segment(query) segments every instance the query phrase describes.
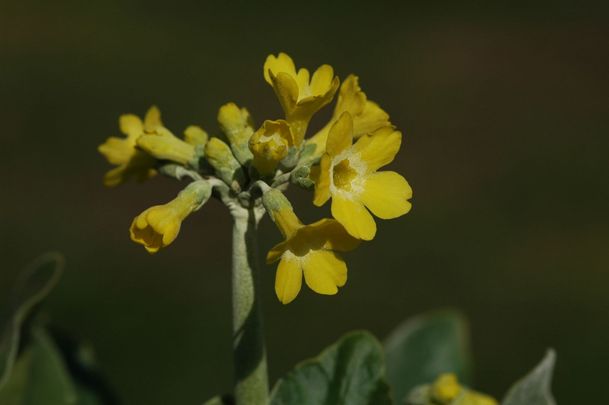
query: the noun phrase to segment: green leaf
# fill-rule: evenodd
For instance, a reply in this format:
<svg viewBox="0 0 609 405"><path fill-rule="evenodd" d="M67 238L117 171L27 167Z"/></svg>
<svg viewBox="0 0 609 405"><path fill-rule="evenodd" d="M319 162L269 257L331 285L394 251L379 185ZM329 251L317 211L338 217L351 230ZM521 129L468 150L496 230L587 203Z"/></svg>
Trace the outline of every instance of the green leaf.
<svg viewBox="0 0 609 405"><path fill-rule="evenodd" d="M16 363L10 378L0 392L0 403L8 405L74 405L78 404L76 389L70 378L61 358L53 342L44 330L40 328L34 328L31 335L32 342Z"/></svg>
<svg viewBox="0 0 609 405"><path fill-rule="evenodd" d="M542 361L528 374L523 378L515 383L509 391L503 401L501 405L555 405L556 403L551 393L551 382L556 356L554 350L549 350Z"/></svg>
<svg viewBox="0 0 609 405"><path fill-rule="evenodd" d="M394 402L401 403L414 387L432 382L442 373L451 372L456 374L458 379L465 384L470 383L471 367L471 359L469 347L469 334L466 320L460 313L447 310L422 315L408 320L399 326L390 334L385 343L385 349L387 369L387 379L392 389Z"/></svg>
<svg viewBox="0 0 609 405"><path fill-rule="evenodd" d="M388 386L384 380L384 365L382 347L375 337L366 332L351 332L325 350L316 358L303 362L286 376L278 381L273 390L271 397L271 405L342 405L383 405L391 403L388 391Z"/></svg>
<svg viewBox="0 0 609 405"><path fill-rule="evenodd" d="M235 402L231 395L226 395L220 396L218 395L206 401L203 405L233 405L236 403Z"/></svg>
<svg viewBox="0 0 609 405"><path fill-rule="evenodd" d="M59 253L47 253L29 264L14 288L9 305L9 311L4 323L0 337L0 389L6 384L16 359L19 344L22 325L31 314L34 308L46 297L56 284L60 277L64 266L64 259Z"/></svg>

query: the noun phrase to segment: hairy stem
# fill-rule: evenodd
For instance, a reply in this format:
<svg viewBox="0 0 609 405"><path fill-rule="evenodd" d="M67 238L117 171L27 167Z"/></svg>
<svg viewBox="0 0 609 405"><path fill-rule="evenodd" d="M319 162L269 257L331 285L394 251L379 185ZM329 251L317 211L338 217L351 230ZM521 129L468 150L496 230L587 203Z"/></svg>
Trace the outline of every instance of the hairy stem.
<svg viewBox="0 0 609 405"><path fill-rule="evenodd" d="M268 381L265 344L263 334L262 321L257 294L257 252L256 235L257 221L254 209L247 209L235 206L231 211L234 219L233 230L232 290L233 316L233 346L235 381L235 397L237 405L266 405L268 400Z"/></svg>

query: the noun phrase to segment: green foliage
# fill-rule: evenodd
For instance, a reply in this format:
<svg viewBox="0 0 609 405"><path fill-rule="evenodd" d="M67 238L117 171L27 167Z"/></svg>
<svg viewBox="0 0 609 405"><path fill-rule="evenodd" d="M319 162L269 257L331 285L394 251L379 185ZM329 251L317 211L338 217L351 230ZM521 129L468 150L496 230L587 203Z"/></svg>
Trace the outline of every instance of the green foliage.
<svg viewBox="0 0 609 405"><path fill-rule="evenodd" d="M542 361L528 374L520 380L515 383L504 398L502 405L555 405L556 403L550 391L551 382L556 356L554 350L549 350Z"/></svg>
<svg viewBox="0 0 609 405"><path fill-rule="evenodd" d="M6 383L16 359L18 349L21 338L22 325L41 301L47 296L56 284L60 277L64 266L64 259L59 253L49 253L42 256L30 264L23 273L13 291L9 304L9 310L2 328L0 336L0 391Z"/></svg>
<svg viewBox="0 0 609 405"><path fill-rule="evenodd" d="M0 392L0 403L8 405L38 405L42 404L55 405L64 405L80 404L76 389L54 344L46 332L40 328L35 328L31 334L31 342L16 363L10 379Z"/></svg>
<svg viewBox="0 0 609 405"><path fill-rule="evenodd" d="M384 364L382 348L376 338L366 332L354 332L345 336L321 353L318 357L304 362L299 365L285 377L278 381L272 393L271 405L280 405L296 404L303 405L338 405L342 404L355 405L365 405L369 404L382 405L391 403L387 385L384 379Z"/></svg>
<svg viewBox="0 0 609 405"><path fill-rule="evenodd" d="M385 347L387 370L387 378L392 388L392 392L395 403L401 403L408 394L414 387L434 381L437 376L443 373L450 372L456 374L459 380L467 385L470 381L471 371L471 363L467 323L460 313L447 310L425 314L406 321L395 329L386 340Z"/></svg>
<svg viewBox="0 0 609 405"><path fill-rule="evenodd" d="M63 269L64 261L61 255L54 253L49 253L34 261L25 271L12 292L8 314L3 325L0 343L0 405L93 405L112 404L116 402L96 373L91 351L74 341L64 337L56 341L52 335L35 316L36 310L58 282Z"/></svg>

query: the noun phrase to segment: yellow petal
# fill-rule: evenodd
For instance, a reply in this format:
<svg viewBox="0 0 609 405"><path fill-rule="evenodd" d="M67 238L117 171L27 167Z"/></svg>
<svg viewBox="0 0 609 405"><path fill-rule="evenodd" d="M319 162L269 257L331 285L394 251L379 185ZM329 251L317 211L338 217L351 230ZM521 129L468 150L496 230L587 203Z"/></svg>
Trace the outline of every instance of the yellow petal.
<svg viewBox="0 0 609 405"><path fill-rule="evenodd" d="M411 208L411 203L407 200L412 197L412 190L407 181L398 173L391 171L383 171L370 174L366 178L363 186L364 190L360 196L361 200L368 209L376 216L383 219L390 219L399 217L409 212Z"/></svg>
<svg viewBox="0 0 609 405"><path fill-rule="evenodd" d="M362 92L358 82L358 77L354 75L349 75L343 82L340 88L336 106L334 112L334 117L337 117L341 114L346 111L352 114L354 117L362 112L364 108L366 100L366 95Z"/></svg>
<svg viewBox="0 0 609 405"><path fill-rule="evenodd" d="M145 116L144 121L144 130L147 132L154 132L157 128L162 126L161 115L160 111L157 106L152 105L148 110Z"/></svg>
<svg viewBox="0 0 609 405"><path fill-rule="evenodd" d="M295 65L290 56L282 52L278 56L270 55L267 58L264 64L263 71L264 77L268 84L274 85L271 79L271 74L276 76L280 72L285 72L295 77L296 75Z"/></svg>
<svg viewBox="0 0 609 405"><path fill-rule="evenodd" d="M98 145L98 151L105 156L109 163L116 165L127 163L136 151L134 147L134 143L128 139L115 137L109 137L104 144Z"/></svg>
<svg viewBox="0 0 609 405"><path fill-rule="evenodd" d="M310 87L311 89L312 95L320 96L326 94L331 89L334 76L333 68L329 65L326 64L319 67L314 73L311 79Z"/></svg>
<svg viewBox="0 0 609 405"><path fill-rule="evenodd" d="M296 76L296 80L299 88L299 99L312 95L310 94L310 88L309 83L310 75L309 71L305 68L300 68Z"/></svg>
<svg viewBox="0 0 609 405"><path fill-rule="evenodd" d="M320 161L319 169L312 173L315 182L314 201L313 201L316 206L322 206L330 197L330 185L331 179L330 172L331 158L327 155L323 155Z"/></svg>
<svg viewBox="0 0 609 405"><path fill-rule="evenodd" d="M299 259L294 257L290 257L288 252L281 260L277 269L275 281L275 291L278 298L283 304L287 304L294 300L300 291L302 283L302 272Z"/></svg>
<svg viewBox="0 0 609 405"><path fill-rule="evenodd" d="M339 286L343 286L346 282L347 278L347 268L345 262L336 253L329 251L313 251L303 258L303 268L306 284L314 291L320 294L333 295L337 293Z"/></svg>
<svg viewBox="0 0 609 405"><path fill-rule="evenodd" d="M338 251L349 251L354 249L359 245L360 241L349 234L339 222L333 219L325 218L308 225L302 229L302 233L319 234L323 242L320 247L324 249Z"/></svg>
<svg viewBox="0 0 609 405"><path fill-rule="evenodd" d="M287 117L294 113L299 95L299 90L298 85L294 77L280 71L278 74L272 77L273 88L284 111Z"/></svg>
<svg viewBox="0 0 609 405"><path fill-rule="evenodd" d="M280 259L285 252L288 248L288 243L285 241L274 246L268 253L266 259L266 264L270 264Z"/></svg>
<svg viewBox="0 0 609 405"><path fill-rule="evenodd" d="M133 140L139 136L143 131L143 124L140 118L135 115L131 114L124 114L119 117L119 127L122 133L128 136L128 138Z"/></svg>
<svg viewBox="0 0 609 405"><path fill-rule="evenodd" d="M384 127L391 127L391 123L389 120L389 115L377 104L371 101L366 101L365 105L361 114L354 116L354 137L358 138L363 135L372 133L377 130Z"/></svg>
<svg viewBox="0 0 609 405"><path fill-rule="evenodd" d="M351 146L353 137L353 123L351 115L347 112L344 112L330 129L326 144L326 153L332 157L336 156L342 152L342 151Z"/></svg>
<svg viewBox="0 0 609 405"><path fill-rule="evenodd" d="M353 149L354 153L359 153L362 160L366 164L368 173L371 173L386 165L392 161L400 148L402 136L400 132L395 130L391 127L386 127L376 131L372 134L363 136L354 144Z"/></svg>
<svg viewBox="0 0 609 405"><path fill-rule="evenodd" d="M348 233L356 238L364 240L372 240L376 232L376 225L372 216L361 202L346 198L338 194L332 196L332 202L331 209L333 217L344 226Z"/></svg>

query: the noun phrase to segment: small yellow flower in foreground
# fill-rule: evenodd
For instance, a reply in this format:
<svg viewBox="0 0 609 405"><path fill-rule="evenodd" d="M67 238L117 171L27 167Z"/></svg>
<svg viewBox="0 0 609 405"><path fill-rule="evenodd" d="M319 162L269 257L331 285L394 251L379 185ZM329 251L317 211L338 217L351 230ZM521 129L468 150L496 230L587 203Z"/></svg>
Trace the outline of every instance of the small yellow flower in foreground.
<svg viewBox="0 0 609 405"><path fill-rule="evenodd" d="M408 213L411 208L409 200L412 196L412 191L406 180L395 171L376 171L391 162L400 148L402 134L389 126L376 131L372 134L362 136L353 145L353 121L349 113L345 112L330 129L324 154L318 167L313 167L312 176L315 182L314 205L321 206L332 197L331 212L353 237L365 240L373 239L376 232L376 224L368 209L376 216L382 219L392 219Z"/></svg>
<svg viewBox="0 0 609 405"><path fill-rule="evenodd" d="M294 138L289 125L286 121L282 120L272 121L268 120L263 123L262 127L255 132L249 141L249 147L254 157L252 164L258 171L263 176L274 174L278 165L288 154L290 147L294 146Z"/></svg>
<svg viewBox="0 0 609 405"><path fill-rule="evenodd" d="M292 59L286 53L279 53L278 57L270 54L267 58L263 68L265 80L272 86L286 115L286 119L293 127L296 138L296 146L300 145L303 140L307 126L312 116L321 108L331 102L339 86L339 79L334 74L333 68L328 65L322 65L314 72L311 78L308 69L300 68L297 72Z"/></svg>
<svg viewBox="0 0 609 405"><path fill-rule="evenodd" d="M206 181L203 180L190 183L185 189L181 191L175 199L166 204L151 207L146 210L136 217L133 221L130 228L130 235L132 240L137 243L142 244L149 253L155 253L160 249L172 243L176 238L179 232L181 226L181 222L189 215L200 208L209 198L212 190L210 184Z"/></svg>
<svg viewBox="0 0 609 405"><path fill-rule="evenodd" d="M349 235L337 221L330 219L324 219L308 225L303 225L294 212L290 203L280 191L273 189L264 194L263 199L264 206L286 240L271 249L267 256L267 263L272 263L279 260L275 282L275 289L277 297L283 304L287 304L294 300L301 289L303 274L306 283L312 290L320 294L333 295L338 292L338 288L345 285L347 278L347 267L339 252L349 251L355 248L359 241Z"/></svg>
<svg viewBox="0 0 609 405"><path fill-rule="evenodd" d="M189 166L194 168L198 168L198 158L195 147L191 144L184 141L178 138L167 129L163 127L159 127L153 132L143 134L137 140L137 146L150 155L160 160L166 160Z"/></svg>
<svg viewBox="0 0 609 405"><path fill-rule="evenodd" d="M239 108L235 103L227 103L220 108L217 118L221 128L229 141L232 150L237 160L244 165L252 159L252 155L248 147L248 142L254 131L251 116L246 108Z"/></svg>
<svg viewBox="0 0 609 405"><path fill-rule="evenodd" d="M453 373L447 373L439 376L431 386L430 393L431 399L434 404L445 405L457 404L460 405L497 405L497 402L491 397L468 389L459 385L457 378Z"/></svg>
<svg viewBox="0 0 609 405"><path fill-rule="evenodd" d="M366 95L361 89L358 82L358 77L354 75L349 75L341 85L337 99L337 102L330 122L321 130L307 141L307 145L315 145L316 149L311 158L318 158L324 151L329 130L336 120L345 112L349 112L353 119L353 137L356 139L365 134L369 134L383 127L390 126L389 116L379 105L372 101L368 100Z"/></svg>
<svg viewBox="0 0 609 405"><path fill-rule="evenodd" d="M121 115L119 119L119 127L122 133L126 135L126 138L113 137L109 137L106 142L98 147L98 151L105 156L109 163L119 166L106 173L104 177L104 184L109 187L118 185L132 178L141 181L148 179L156 174L154 168L156 160L144 152L136 148L136 144L138 137L144 133L145 129L154 130L162 125L160 118L160 113L157 107L153 106L147 112L143 123L139 117L132 114Z"/></svg>

